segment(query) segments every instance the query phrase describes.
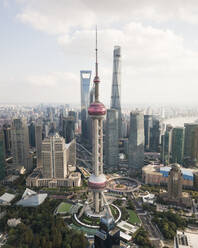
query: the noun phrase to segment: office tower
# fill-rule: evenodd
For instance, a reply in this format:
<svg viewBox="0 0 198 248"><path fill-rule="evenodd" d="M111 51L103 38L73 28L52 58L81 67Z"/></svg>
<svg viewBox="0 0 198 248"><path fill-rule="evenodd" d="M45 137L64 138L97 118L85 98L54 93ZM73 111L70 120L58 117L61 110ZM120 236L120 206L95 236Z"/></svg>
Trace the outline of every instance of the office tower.
<svg viewBox="0 0 198 248"><path fill-rule="evenodd" d="M128 132L128 121L125 115L122 120L122 136L123 138L127 138Z"/></svg>
<svg viewBox="0 0 198 248"><path fill-rule="evenodd" d="M53 107L47 107L47 116L49 121L52 122L53 122L55 113L55 108Z"/></svg>
<svg viewBox="0 0 198 248"><path fill-rule="evenodd" d="M65 142L68 143L69 143L74 139L75 135L75 120L73 116L67 116L69 117L64 117L63 120L63 127L62 134L65 139Z"/></svg>
<svg viewBox="0 0 198 248"><path fill-rule="evenodd" d="M150 151L153 152L160 152L161 136L161 123L158 117L153 115L152 118L152 127L150 133Z"/></svg>
<svg viewBox="0 0 198 248"><path fill-rule="evenodd" d="M111 104L111 108L114 109L118 110L118 132L119 138L121 138L122 132L122 123L121 104L121 48L120 46L116 46L114 47L113 58L113 76L112 85Z"/></svg>
<svg viewBox="0 0 198 248"><path fill-rule="evenodd" d="M95 94L94 96L95 89L94 85L93 85L90 91L90 96L89 101L90 99L90 104L95 101Z"/></svg>
<svg viewBox="0 0 198 248"><path fill-rule="evenodd" d="M59 119L59 133L62 137L63 133L62 135L63 127L63 109L60 110Z"/></svg>
<svg viewBox="0 0 198 248"><path fill-rule="evenodd" d="M68 114L68 116L73 117L75 122L77 121L77 112L75 111L69 111Z"/></svg>
<svg viewBox="0 0 198 248"><path fill-rule="evenodd" d="M55 122L50 122L49 125L49 130L48 135L51 136L55 134L56 132L56 126Z"/></svg>
<svg viewBox="0 0 198 248"><path fill-rule="evenodd" d="M152 115L144 115L144 131L145 139L145 143L144 147L146 151L150 151L150 146L151 136L152 120Z"/></svg>
<svg viewBox="0 0 198 248"><path fill-rule="evenodd" d="M49 131L49 126L46 122L43 126L42 138L44 138L48 137Z"/></svg>
<svg viewBox="0 0 198 248"><path fill-rule="evenodd" d="M94 247L97 248L120 248L120 230L116 227L114 219L110 216L107 215L107 216L102 217L100 221L100 227L98 231L96 233L94 237Z"/></svg>
<svg viewBox="0 0 198 248"><path fill-rule="evenodd" d="M80 71L81 83L81 127L82 139L86 140L88 137L88 128L87 124L88 116L89 96L90 92L90 85L91 75L91 71Z"/></svg>
<svg viewBox="0 0 198 248"><path fill-rule="evenodd" d="M107 112L106 127L105 146L105 163L107 167L112 168L117 168L119 164L119 159L118 134L117 129L118 131L118 111L115 109L108 109Z"/></svg>
<svg viewBox="0 0 198 248"><path fill-rule="evenodd" d="M162 139L161 156L162 162L164 165L168 165L170 163L171 159L172 143L172 133L173 127L169 125L167 125L166 130L164 135L162 135Z"/></svg>
<svg viewBox="0 0 198 248"><path fill-rule="evenodd" d="M42 167L41 157L42 145L42 124L36 123L35 128L35 141L36 149L37 163L37 167L40 168Z"/></svg>
<svg viewBox="0 0 198 248"><path fill-rule="evenodd" d="M5 150L4 135L3 130L0 130L0 180L2 180L5 176Z"/></svg>
<svg viewBox="0 0 198 248"><path fill-rule="evenodd" d="M24 166L24 168L28 171L29 171L33 168L28 168L29 147L28 127L24 119L17 118L19 119L13 119L12 123L11 132L12 147L13 163L18 166Z"/></svg>
<svg viewBox="0 0 198 248"><path fill-rule="evenodd" d="M67 175L67 166L66 151L65 140L57 134L54 135L46 138L45 138L42 143L42 157L43 177L46 178L65 178Z"/></svg>
<svg viewBox="0 0 198 248"><path fill-rule="evenodd" d="M30 147L35 147L35 125L32 121L28 127L29 135L29 143Z"/></svg>
<svg viewBox="0 0 198 248"><path fill-rule="evenodd" d="M6 157L9 157L11 154L11 129L10 125L6 124L3 125L4 141L5 147Z"/></svg>
<svg viewBox="0 0 198 248"><path fill-rule="evenodd" d="M178 201L182 198L182 193L183 177L180 166L179 164L174 164L173 163L172 168L169 173L168 180L168 196L169 200Z"/></svg>
<svg viewBox="0 0 198 248"><path fill-rule="evenodd" d="M183 164L183 160L184 146L184 128L182 127L174 127L172 133L172 157L171 159L172 163L176 163Z"/></svg>
<svg viewBox="0 0 198 248"><path fill-rule="evenodd" d="M198 163L198 124L185 124L185 132L184 149L184 155L185 165L188 166L193 165L197 165Z"/></svg>
<svg viewBox="0 0 198 248"><path fill-rule="evenodd" d="M129 142L128 157L129 163L129 167L131 170L132 171L136 169L141 169L144 165L144 117L143 113L139 112L131 112L130 115L130 123Z"/></svg>

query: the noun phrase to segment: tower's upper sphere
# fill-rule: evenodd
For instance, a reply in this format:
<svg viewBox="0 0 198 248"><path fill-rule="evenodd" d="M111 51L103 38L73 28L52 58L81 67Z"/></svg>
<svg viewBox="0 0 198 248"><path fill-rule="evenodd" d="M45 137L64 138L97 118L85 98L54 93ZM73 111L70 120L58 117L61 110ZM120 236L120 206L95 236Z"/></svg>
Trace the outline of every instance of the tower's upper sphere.
<svg viewBox="0 0 198 248"><path fill-rule="evenodd" d="M99 102L93 102L88 109L88 111L89 115L93 115L98 116L107 114L106 113L106 109L103 103Z"/></svg>

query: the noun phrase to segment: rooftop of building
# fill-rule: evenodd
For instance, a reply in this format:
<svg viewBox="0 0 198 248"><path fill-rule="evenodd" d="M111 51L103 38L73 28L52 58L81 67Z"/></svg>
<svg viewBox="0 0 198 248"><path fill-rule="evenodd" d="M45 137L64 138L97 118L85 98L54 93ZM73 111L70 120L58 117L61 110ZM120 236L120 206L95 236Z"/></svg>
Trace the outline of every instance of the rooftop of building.
<svg viewBox="0 0 198 248"><path fill-rule="evenodd" d="M132 225L129 223L125 221L121 221L121 222L117 224L117 227L127 232L128 233L135 233L138 229L140 227L137 227L133 225Z"/></svg>
<svg viewBox="0 0 198 248"><path fill-rule="evenodd" d="M192 177L193 179L193 173L192 169L190 169L182 168L180 165L181 171L184 177L186 177L187 180L187 177ZM160 168L160 173L163 173L163 176L168 176L169 171L172 169L172 166L164 166Z"/></svg>
<svg viewBox="0 0 198 248"><path fill-rule="evenodd" d="M133 238L131 236L121 231L120 232L120 238L121 238L126 241L128 242Z"/></svg>
<svg viewBox="0 0 198 248"><path fill-rule="evenodd" d="M168 177L170 171L173 165L165 166L162 164L158 165L150 164L145 166L142 169L145 173L162 175L164 177ZM185 168L184 168L179 165L178 165L181 170L181 171L183 175L184 180L193 180L194 174L194 173L198 172L198 170L197 169Z"/></svg>
<svg viewBox="0 0 198 248"><path fill-rule="evenodd" d="M34 191L31 190L27 188L24 193L20 201L17 202L16 205L20 205L24 207L35 207L40 205L44 202L47 197L47 194L38 194Z"/></svg>
<svg viewBox="0 0 198 248"><path fill-rule="evenodd" d="M8 193L4 193L0 198L0 203L10 203L15 197L15 195L13 194Z"/></svg>
<svg viewBox="0 0 198 248"><path fill-rule="evenodd" d="M176 236L175 241L177 245L176 247L181 248L195 248L197 247L198 239L198 233L186 231L185 232L177 231L177 235Z"/></svg>

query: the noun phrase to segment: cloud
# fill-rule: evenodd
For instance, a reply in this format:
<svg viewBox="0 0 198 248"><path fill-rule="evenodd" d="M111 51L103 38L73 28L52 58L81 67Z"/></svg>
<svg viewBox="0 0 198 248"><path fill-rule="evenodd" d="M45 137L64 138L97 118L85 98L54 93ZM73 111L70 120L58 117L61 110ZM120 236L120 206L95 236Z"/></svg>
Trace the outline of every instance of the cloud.
<svg viewBox="0 0 198 248"><path fill-rule="evenodd" d="M52 73L45 75L33 75L28 77L27 80L27 81L30 85L39 87L43 88L48 87L52 87L52 88L61 86L61 85L65 80L65 84L69 84L70 81L74 82L76 85L76 83L78 80L78 78L74 74L66 72L52 72Z"/></svg>
<svg viewBox="0 0 198 248"><path fill-rule="evenodd" d="M6 81L0 81L0 92L9 92L9 94L3 95L1 98L1 102L58 102L77 103L80 96L80 90L79 92L80 85L78 77L75 74L67 72L54 72L44 75L32 75L20 80L15 78L15 79L10 78ZM73 95L75 91L75 96Z"/></svg>
<svg viewBox="0 0 198 248"><path fill-rule="evenodd" d="M176 33L171 29L169 24L181 23L183 24L194 25L198 23L197 13L198 11L198 2L193 0L189 1L183 0L157 0L143 0L139 1L133 0L110 0L106 1L80 0L41 0L16 0L21 7L21 11L17 16L18 20L30 25L34 28L41 31L55 36L59 45L63 48L65 55L65 61L68 66L67 70L71 73L57 72L53 72L46 75L40 75L36 74L25 78L26 85L32 88L41 98L50 100L55 99L66 99L65 96L72 100L80 102L80 86L79 71L82 69L89 69L94 67L94 39L95 34L93 30L96 23L99 23L99 68L101 80L101 97L104 102L110 102L112 75L112 57L114 45L121 45L122 49L122 102L154 102L197 101L197 97L195 93L198 88L196 81L198 74L198 54L194 51L184 45L185 39L181 34ZM167 28L160 26L160 23L166 23Z"/></svg>
<svg viewBox="0 0 198 248"><path fill-rule="evenodd" d="M121 30L111 28L102 30L99 30L99 67L101 78L101 89L103 101L110 99L111 92L112 72L112 54L114 45L121 45L122 49L122 96L123 102L141 101L148 102L162 101L167 102L184 101L195 100L194 87L196 87L196 78L198 78L198 53L192 51L184 47L184 41L182 36L177 35L171 30L164 30L147 25L135 22L127 23ZM62 36L57 40L63 48L68 58L77 58L78 64L83 65L83 61L87 61L89 57L92 58L92 65L94 61L94 31L88 30L81 30L69 35Z"/></svg>
<svg viewBox="0 0 198 248"><path fill-rule="evenodd" d="M157 22L180 21L188 23L197 24L198 20L197 16L198 10L198 2L195 0L188 1L184 0L157 0L150 0L152 1L144 0L139 1L133 0L103 0L99 1L87 0L74 0L76 1L68 0L61 0L57 1L53 0L15 0L22 4L22 11L17 16L22 22L27 23L39 30L52 34L60 34L72 32L73 30L93 27L97 23L104 27L117 26L125 24L129 22L138 21L153 21Z"/></svg>

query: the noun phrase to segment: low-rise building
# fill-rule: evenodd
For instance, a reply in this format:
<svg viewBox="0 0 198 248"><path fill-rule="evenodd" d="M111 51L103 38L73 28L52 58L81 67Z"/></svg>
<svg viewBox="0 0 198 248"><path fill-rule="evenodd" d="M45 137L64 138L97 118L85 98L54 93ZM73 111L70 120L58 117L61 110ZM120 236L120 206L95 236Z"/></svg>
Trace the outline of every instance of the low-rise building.
<svg viewBox="0 0 198 248"><path fill-rule="evenodd" d="M145 166L142 169L142 180L145 184L154 185L167 185L168 183L168 176L171 169L171 166L165 166L161 165L163 164L159 165L150 164ZM181 169L183 177L183 187L186 188L193 188L195 185L194 181L195 173L198 172L198 170L196 169L190 169L182 168L181 166Z"/></svg>
<svg viewBox="0 0 198 248"><path fill-rule="evenodd" d="M19 205L25 207L36 207L40 205L44 202L47 197L47 194L46 193L42 194L38 194L34 191L31 190L27 188L23 194L21 200L16 203L16 205Z"/></svg>
<svg viewBox="0 0 198 248"><path fill-rule="evenodd" d="M8 226L12 227L16 227L17 225L21 223L21 219L19 218L20 219L13 218L12 219L8 219L7 223L8 225Z"/></svg>
<svg viewBox="0 0 198 248"><path fill-rule="evenodd" d="M188 231L181 232L183 231L181 231L177 231L177 233L174 239L174 248L196 248L198 247L197 243L198 245L198 232Z"/></svg>
<svg viewBox="0 0 198 248"><path fill-rule="evenodd" d="M4 193L0 198L0 205L10 205L12 200L16 197L14 196L16 195L8 193Z"/></svg>
<svg viewBox="0 0 198 248"><path fill-rule="evenodd" d="M139 226L135 226L125 221L121 221L121 222L117 224L117 227L124 231L126 234L132 234L136 232L139 228Z"/></svg>

